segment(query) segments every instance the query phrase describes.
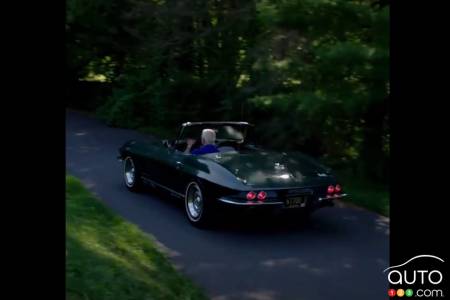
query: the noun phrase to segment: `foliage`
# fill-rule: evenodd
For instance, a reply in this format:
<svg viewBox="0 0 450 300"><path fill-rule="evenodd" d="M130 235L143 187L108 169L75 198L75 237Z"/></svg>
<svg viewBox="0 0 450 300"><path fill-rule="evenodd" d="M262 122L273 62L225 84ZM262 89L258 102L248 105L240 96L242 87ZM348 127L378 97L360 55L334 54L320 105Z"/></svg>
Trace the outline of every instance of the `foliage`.
<svg viewBox="0 0 450 300"><path fill-rule="evenodd" d="M389 187L385 184L371 181L364 178L355 176L348 171L343 170L337 172L339 179L349 196L344 200L348 203L352 203L378 213L389 218Z"/></svg>
<svg viewBox="0 0 450 300"><path fill-rule="evenodd" d="M345 1L297 0L280 2L269 10L277 17L271 18L264 14L264 20L270 20L269 25L272 29L271 49L269 58L263 57L267 62L261 63L263 67L252 71L262 73L277 73L276 77L271 82L270 95L267 95L267 86L257 81L251 84L256 87L262 87L262 91L250 99L252 115L262 116L266 122L261 128L261 133L280 147L292 147L298 149L307 149L322 156L335 166L342 165L356 169L362 168L376 178L380 179L386 176L387 154L383 149L384 144L388 143L387 109L388 97L388 64L389 60L388 45L388 9L374 9L367 3L359 1ZM254 75L251 77L262 77L263 83L268 81L262 76ZM315 145L314 149L308 149L309 145ZM367 163L362 166L359 161ZM274 26L272 20L277 20ZM289 120L284 119L289 114Z"/></svg>
<svg viewBox="0 0 450 300"><path fill-rule="evenodd" d="M389 152L389 119L388 115L389 87L389 6L381 2L346 0L220 0L159 0L69 0L67 17L69 82L85 79L100 78L109 83L113 92L98 110L99 115L112 125L136 128L171 128L185 121L218 119L247 120L257 125L256 133L264 143L276 148L301 150L321 158L336 168L351 168L357 173L379 180L387 180Z"/></svg>

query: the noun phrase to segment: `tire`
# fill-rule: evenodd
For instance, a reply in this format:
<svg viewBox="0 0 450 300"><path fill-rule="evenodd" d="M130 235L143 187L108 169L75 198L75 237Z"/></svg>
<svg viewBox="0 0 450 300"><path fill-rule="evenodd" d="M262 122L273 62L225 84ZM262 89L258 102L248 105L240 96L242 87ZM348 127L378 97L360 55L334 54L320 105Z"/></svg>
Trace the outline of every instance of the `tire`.
<svg viewBox="0 0 450 300"><path fill-rule="evenodd" d="M140 175L139 170L136 164L133 159L129 156L123 160L123 177L125 185L129 190L133 192L137 192L141 190L142 188L142 181Z"/></svg>
<svg viewBox="0 0 450 300"><path fill-rule="evenodd" d="M191 181L187 186L185 194L185 212L188 219L191 224L199 228L205 228L210 225L213 218L214 208L211 202L207 201L205 191L201 187L199 183L195 181Z"/></svg>

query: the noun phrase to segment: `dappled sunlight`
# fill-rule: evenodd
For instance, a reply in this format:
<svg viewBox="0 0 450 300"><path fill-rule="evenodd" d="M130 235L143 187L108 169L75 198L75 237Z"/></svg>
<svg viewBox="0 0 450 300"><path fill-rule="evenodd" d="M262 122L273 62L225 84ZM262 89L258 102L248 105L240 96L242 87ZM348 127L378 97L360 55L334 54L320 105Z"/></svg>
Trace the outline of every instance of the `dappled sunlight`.
<svg viewBox="0 0 450 300"><path fill-rule="evenodd" d="M270 300L277 299L277 293L273 291L269 290L260 290L256 291L244 292L245 299L246 298L250 300Z"/></svg>
<svg viewBox="0 0 450 300"><path fill-rule="evenodd" d="M73 220L69 215L69 225L67 229L67 235L77 241L86 248L96 253L97 255L107 257L133 272L147 272L154 271L155 268L148 259L148 253L146 253L138 246L131 245L132 239L127 236L134 234L128 229L122 228L122 222L120 221L114 223L108 222L102 218L94 219ZM109 231L100 230L103 226L107 226ZM125 231L128 231L128 235L118 234ZM87 207L86 210L94 210L94 208ZM74 224L73 221L79 221ZM144 264L143 262L149 262Z"/></svg>
<svg viewBox="0 0 450 300"><path fill-rule="evenodd" d="M282 266L298 264L300 261L299 259L294 257L289 257L291 258L273 259L266 260L260 263L264 266L267 267L278 267Z"/></svg>
<svg viewBox="0 0 450 300"><path fill-rule="evenodd" d="M377 232L381 232L387 235L389 235L390 231L389 224L390 223L389 218L382 216L378 216L378 217L375 221L375 228Z"/></svg>
<svg viewBox="0 0 450 300"><path fill-rule="evenodd" d="M377 257L376 262L380 269L384 270L385 269L390 266L388 259L378 258Z"/></svg>
<svg viewBox="0 0 450 300"><path fill-rule="evenodd" d="M246 1L219 0L197 1L83 1L71 0L66 9L66 105L86 112L66 112L66 168L102 198L88 198L84 207L73 207L78 197L66 200L67 224L68 263L71 272L67 287L81 287L80 300L200 300L189 280L179 279L184 273L205 289L212 300L305 300L342 299L377 300L386 298L386 279L382 271L388 265L389 221L366 209L389 215L388 181L390 172L389 61L389 7L381 8L369 1L326 0ZM136 155L132 179L149 178L182 194L190 181L199 179L205 199L201 217L208 221L209 213L219 197L244 198L248 190L267 191L268 201L297 197L290 189L311 190L305 210L320 204L310 217L281 205L252 205L249 212L242 212L243 205L236 205L237 213L227 212L221 207L211 214L211 227L201 229L190 226L183 199L166 196L174 191L129 192L123 178L125 173L119 155ZM246 121L253 125L247 138L237 146L231 138L242 139L242 132L231 127L216 133L221 152L203 156L173 156L171 147L165 147L157 138L169 139L181 153L187 145L175 143L176 136L189 134L178 126L187 121ZM337 203L336 207L322 207L328 185L338 183L349 196L345 200L367 208L363 209ZM143 141L134 148L123 146L125 141ZM330 178L320 166L332 169L337 178ZM193 132L197 144L201 144L200 132ZM274 208L270 213L260 212L260 208ZM341 171L349 172L347 179L339 175ZM312 159L295 154L297 150Z"/></svg>
<svg viewBox="0 0 450 300"><path fill-rule="evenodd" d="M178 252L172 249L171 249L159 241L154 237L152 237L153 240L159 251L160 251L163 253L168 257L173 258L181 256L182 255Z"/></svg>
<svg viewBox="0 0 450 300"><path fill-rule="evenodd" d="M291 59L283 59L285 60L273 61L272 66L276 68L277 69L281 69L283 70L288 68L290 63L291 63Z"/></svg>
<svg viewBox="0 0 450 300"><path fill-rule="evenodd" d="M66 266L67 269L76 269L80 268L79 264L90 264L83 267L83 280L90 278L92 284L106 288L111 284L123 284L119 281L123 281L133 286L123 286L127 289L136 289L138 294L142 292L148 294L148 289L152 290L152 293L158 292L162 295L172 296L167 298L175 299L170 286L162 285L158 276L159 269L153 267L149 268L148 263L144 269L142 265L136 265L135 262L129 262L111 253L110 249L99 247L94 247L92 243L87 243L68 235L69 252L68 250L69 261ZM76 250L76 256L81 255L82 261L75 260L69 258L72 254L70 250ZM74 281L80 281L72 275L67 279L69 284ZM90 291L86 289L85 299L95 299L95 296L87 297ZM111 294L109 298L113 299L116 295ZM146 261L151 262L147 257ZM118 282L113 282L118 279ZM120 291L125 293L127 291Z"/></svg>
<svg viewBox="0 0 450 300"><path fill-rule="evenodd" d="M279 298L278 293L272 290L268 290L262 289L261 290L249 291L244 291L240 293L231 294L227 295L222 295L214 296L210 299L215 300L274 300Z"/></svg>
<svg viewBox="0 0 450 300"><path fill-rule="evenodd" d="M310 264L306 263L302 263L297 266L297 267L314 275L321 275L325 273L325 271L323 268L313 267Z"/></svg>
<svg viewBox="0 0 450 300"><path fill-rule="evenodd" d="M346 269L351 269L352 267L352 265L348 263L346 263L342 266Z"/></svg>
<svg viewBox="0 0 450 300"><path fill-rule="evenodd" d="M95 151L99 151L100 149L100 147L85 146L81 146L78 148L78 152L81 153L85 153L83 154L89 153Z"/></svg>
<svg viewBox="0 0 450 300"><path fill-rule="evenodd" d="M74 238L76 240L86 249L91 251L97 255L103 257L113 260L113 261L129 271L141 275L146 272L150 272L156 270L154 266L149 263L145 264L136 264L128 259L130 256L135 255L135 253L129 252L117 245L115 246L110 245L106 246L103 242L99 241L98 237L92 231L90 232L85 231L74 234L68 233L68 237ZM123 252L128 252L125 257Z"/></svg>
<svg viewBox="0 0 450 300"><path fill-rule="evenodd" d="M262 266L270 268L278 268L291 267L298 268L309 273L313 275L321 275L325 273L327 271L323 268L315 267L301 259L293 257L288 257L290 258L272 259L266 260L262 262L261 263Z"/></svg>
<svg viewBox="0 0 450 300"><path fill-rule="evenodd" d="M155 267L148 258L155 255L155 253L146 251L140 246L135 244L133 237L137 234L138 229L135 227L125 228L126 224L120 218L110 219L107 220L101 217L97 218L85 219L80 220L75 224L68 228L68 234L77 240L87 248L99 255L106 256L134 272L146 272L155 271ZM145 237L155 242L158 249L168 257L174 258L181 254L168 248L151 236ZM107 226L108 230L99 229ZM145 264L142 262L149 262ZM102 214L97 215L102 216Z"/></svg>
<svg viewBox="0 0 450 300"><path fill-rule="evenodd" d="M372 213L347 207L343 208L327 208L313 214L310 222L305 223L297 218L289 220L283 216L274 219L263 217L245 219L240 223L234 216L226 219L226 223L210 230L199 230L190 227L187 221L183 219L183 206L175 201L168 201L167 197L153 191L150 195L128 193L121 183L120 164L116 165L114 153L116 145L127 135L120 132L107 139L101 139L102 129L97 133L88 129L89 134L85 140L70 134L72 140L84 141L73 148L69 155L78 155L76 160L72 160L73 171L82 176L88 187L95 188L110 206L148 232L155 234L161 242L156 241L157 247L167 257L171 258L175 267L209 288L210 282L213 299L283 299L310 284L316 289L315 282L321 281L343 276L348 279L351 274L362 274L357 283L374 278L364 271L381 268L386 264L384 246L387 245L385 232L390 225ZM86 247L94 254L114 262L130 276L138 277L143 280L152 280L155 264L140 266L140 261L152 257L139 247L131 245L131 250L127 249L131 241L124 237L115 237L120 224L107 223L108 230L98 234L89 232L84 234L91 237L87 242L93 249ZM78 145L100 146L110 157L103 159L104 155L103 151L89 155L79 154L75 151L82 148ZM286 283L290 290L286 292L281 286L285 280L283 276L305 278L302 283ZM73 227L77 231L85 231L90 222L95 222L95 218ZM215 283L222 280L238 287L236 288L222 289L224 283ZM102 256L104 251L111 251L113 256ZM305 292L305 299L312 299L311 293ZM92 147L83 147L88 151L99 151ZM332 283L332 287L339 287L342 283ZM282 175L289 172L285 170L275 174ZM253 280L253 274L258 277Z"/></svg>
<svg viewBox="0 0 450 300"><path fill-rule="evenodd" d="M358 217L357 217L354 215L346 215L348 216L344 216L341 218L347 221L358 221Z"/></svg>
<svg viewBox="0 0 450 300"><path fill-rule="evenodd" d="M230 266L222 262L200 262L196 265L196 269L199 270L205 271L206 270L210 271L211 270L216 271L219 269L229 268Z"/></svg>
<svg viewBox="0 0 450 300"><path fill-rule="evenodd" d="M87 182L89 183L85 183L85 186L89 189L91 189L95 187L96 185L96 184L92 182Z"/></svg>
<svg viewBox="0 0 450 300"><path fill-rule="evenodd" d="M75 179L67 177L66 204L67 209L66 220L66 277L69 288L76 292L82 290L85 294L87 299L148 299L155 295L160 295L160 299L179 299L187 295L197 299L201 294L190 282L174 270L173 266L166 260L165 255L160 253L158 247L153 242L152 237L140 231L138 227L127 222L120 217L112 213L109 208L104 206ZM103 293L101 298L97 292Z"/></svg>
<svg viewBox="0 0 450 300"><path fill-rule="evenodd" d="M388 217L376 214L372 222L368 225L376 232L388 236L390 231L389 226L390 221ZM340 201L336 201L338 208L344 209L348 209L370 213L368 210L346 203ZM347 222L355 223L356 224L361 222L361 216L357 214L347 214L340 217Z"/></svg>
<svg viewBox="0 0 450 300"><path fill-rule="evenodd" d="M389 263L386 259L378 258L376 260L377 264L378 264L383 267L388 266L389 264Z"/></svg>

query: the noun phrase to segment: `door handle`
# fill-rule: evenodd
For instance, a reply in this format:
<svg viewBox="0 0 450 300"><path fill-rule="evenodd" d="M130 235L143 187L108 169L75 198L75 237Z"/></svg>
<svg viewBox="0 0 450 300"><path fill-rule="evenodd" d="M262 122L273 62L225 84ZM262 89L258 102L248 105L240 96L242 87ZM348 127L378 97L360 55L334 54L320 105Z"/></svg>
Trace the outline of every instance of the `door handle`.
<svg viewBox="0 0 450 300"><path fill-rule="evenodd" d="M183 165L183 163L179 161L176 161L176 169L180 169Z"/></svg>

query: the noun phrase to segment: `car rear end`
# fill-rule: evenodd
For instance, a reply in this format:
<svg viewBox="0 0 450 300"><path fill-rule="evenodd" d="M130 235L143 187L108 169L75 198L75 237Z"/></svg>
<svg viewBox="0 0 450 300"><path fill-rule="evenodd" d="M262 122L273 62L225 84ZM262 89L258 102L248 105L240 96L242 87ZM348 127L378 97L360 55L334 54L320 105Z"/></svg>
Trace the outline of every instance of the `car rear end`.
<svg viewBox="0 0 450 300"><path fill-rule="evenodd" d="M258 209L262 208L266 209L297 210L302 210L313 211L323 207L333 206L335 200L345 198L347 195L340 184L335 183L331 183L326 185L273 189L257 189L231 192L225 195L216 198L222 205L239 208Z"/></svg>

